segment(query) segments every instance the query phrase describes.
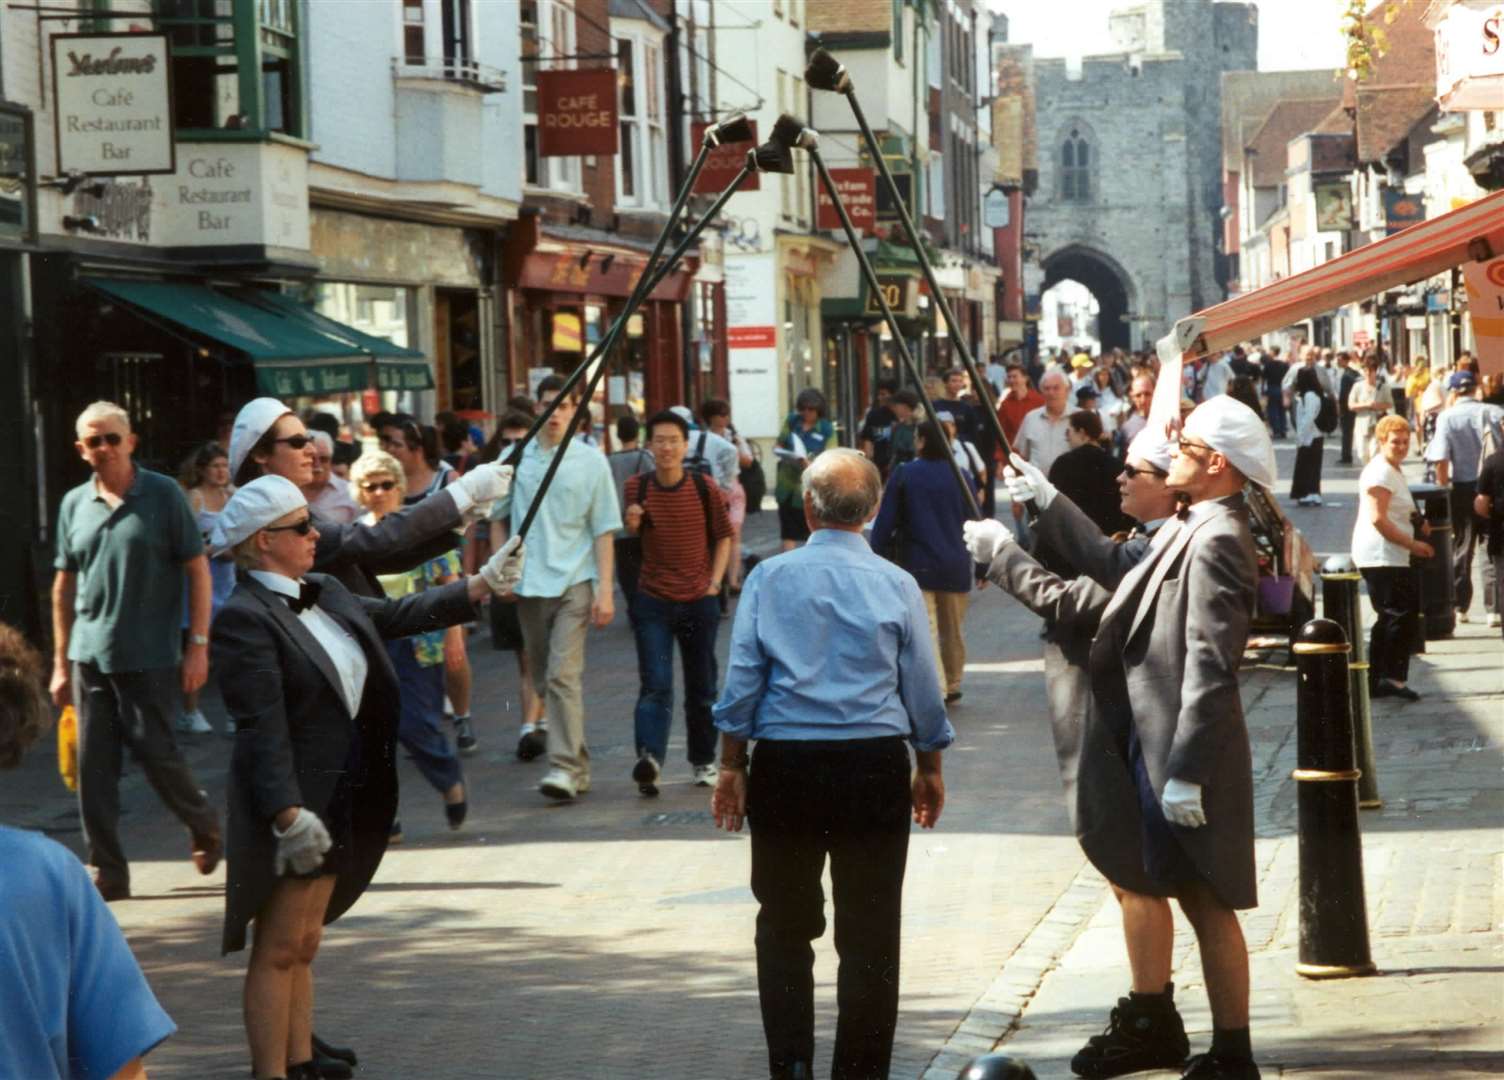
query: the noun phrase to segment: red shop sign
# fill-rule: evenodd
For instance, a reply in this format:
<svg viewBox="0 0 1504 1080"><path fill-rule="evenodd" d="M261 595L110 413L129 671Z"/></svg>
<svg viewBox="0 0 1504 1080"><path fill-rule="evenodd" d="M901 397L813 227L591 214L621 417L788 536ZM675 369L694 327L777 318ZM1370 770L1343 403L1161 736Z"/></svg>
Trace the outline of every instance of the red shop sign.
<svg viewBox="0 0 1504 1080"><path fill-rule="evenodd" d="M850 217L854 228L860 233L873 233L876 227L876 192L874 171L870 168L837 168L829 170L836 190ZM841 230L841 223L835 206L821 182L818 186L819 199L817 214L817 229Z"/></svg>
<svg viewBox="0 0 1504 1080"><path fill-rule="evenodd" d="M717 195L731 184L745 163L747 152L757 146L757 121L749 120L752 138L748 141L735 143L723 142L710 152L693 190L696 194L704 193ZM703 144L704 133L710 125L705 122L697 122L692 125L693 145L697 148ZM760 189L760 173L754 171L738 190L751 191Z"/></svg>
<svg viewBox="0 0 1504 1080"><path fill-rule="evenodd" d="M540 156L570 156L617 153L619 129L616 70L607 68L586 70L552 69L537 72L538 152Z"/></svg>

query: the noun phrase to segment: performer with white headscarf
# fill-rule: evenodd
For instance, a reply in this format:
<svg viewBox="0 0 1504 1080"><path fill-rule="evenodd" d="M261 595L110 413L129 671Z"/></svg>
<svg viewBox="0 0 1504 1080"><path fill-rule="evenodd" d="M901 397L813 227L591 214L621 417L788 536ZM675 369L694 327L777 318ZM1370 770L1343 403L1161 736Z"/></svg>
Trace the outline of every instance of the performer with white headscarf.
<svg viewBox="0 0 1504 1080"><path fill-rule="evenodd" d="M248 922L257 926L245 986L245 1018L255 1080L311 1080L319 1075L312 1044L312 963L323 925L343 914L363 892L381 861L398 800L394 748L399 697L398 680L382 641L472 620L476 601L491 592L507 596L520 580L524 555L515 538L496 553L477 576L395 600L356 597L330 575L310 574L320 536L301 490L282 476L263 476L239 489L217 519L210 544L216 555L231 551L244 574L212 625L212 659L236 733L228 789L226 913L222 951L244 949Z"/></svg>
<svg viewBox="0 0 1504 1080"><path fill-rule="evenodd" d="M1250 408L1224 394L1192 411L1172 449L1165 485L1182 496L1187 505L1155 534L1144 557L1110 591L1090 579L1065 582L1039 567L998 521L969 523L965 534L975 561L988 565L990 578L1062 627L1091 639L1086 660L1090 690L1081 734L1075 807L1077 832L1087 855L1111 882L1151 896L1175 896L1197 933L1215 1028L1211 1050L1190 1060L1185 1078L1258 1078L1248 1035L1248 960L1235 909L1256 906L1251 756L1236 678L1256 591L1256 560L1242 490L1246 481L1271 488L1275 481L1274 452L1265 426ZM1105 1053L1122 1024L1121 1005L1107 1033L1080 1053L1072 1065L1081 1076L1111 1076L1145 1067Z"/></svg>

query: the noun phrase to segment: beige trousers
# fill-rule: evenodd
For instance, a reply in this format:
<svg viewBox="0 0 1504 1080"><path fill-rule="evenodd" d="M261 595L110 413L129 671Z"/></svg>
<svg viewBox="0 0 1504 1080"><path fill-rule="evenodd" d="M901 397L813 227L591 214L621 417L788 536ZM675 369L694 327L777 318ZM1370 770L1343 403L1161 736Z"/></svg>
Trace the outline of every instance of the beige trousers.
<svg viewBox="0 0 1504 1080"><path fill-rule="evenodd" d="M923 590L923 594L929 619L930 630L943 683L947 694L953 693L959 690L964 670L966 655L963 627L969 601L969 593Z"/></svg>
<svg viewBox="0 0 1504 1080"><path fill-rule="evenodd" d="M519 597L518 615L536 693L546 702L549 762L571 774L577 781L590 777L589 749L586 743L582 691L582 680L593 590L590 582L582 582L568 588L560 598Z"/></svg>

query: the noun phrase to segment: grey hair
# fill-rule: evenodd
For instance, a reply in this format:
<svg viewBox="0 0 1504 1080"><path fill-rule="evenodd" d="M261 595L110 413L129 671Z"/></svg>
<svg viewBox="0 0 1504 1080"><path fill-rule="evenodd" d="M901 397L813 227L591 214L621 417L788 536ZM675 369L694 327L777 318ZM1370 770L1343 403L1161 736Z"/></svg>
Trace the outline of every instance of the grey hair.
<svg viewBox="0 0 1504 1080"><path fill-rule="evenodd" d="M1068 376L1056 369L1049 369L1041 377L1038 385L1042 389L1046 382L1053 378L1062 382L1068 390L1070 385L1070 380Z"/></svg>
<svg viewBox="0 0 1504 1080"><path fill-rule="evenodd" d="M328 453L332 454L334 449L333 438L326 432L318 430L309 430L308 434L314 441L317 448Z"/></svg>
<svg viewBox="0 0 1504 1080"><path fill-rule="evenodd" d="M875 466L855 449L833 448L818 455L802 475L802 491L811 497L815 519L829 525L856 526L867 521L880 500L882 491L880 474Z"/></svg>
<svg viewBox="0 0 1504 1080"><path fill-rule="evenodd" d="M127 433L132 430L130 416L122 406L109 401L97 400L86 407L78 416L75 423L76 435L82 436L87 424L112 419L120 421Z"/></svg>

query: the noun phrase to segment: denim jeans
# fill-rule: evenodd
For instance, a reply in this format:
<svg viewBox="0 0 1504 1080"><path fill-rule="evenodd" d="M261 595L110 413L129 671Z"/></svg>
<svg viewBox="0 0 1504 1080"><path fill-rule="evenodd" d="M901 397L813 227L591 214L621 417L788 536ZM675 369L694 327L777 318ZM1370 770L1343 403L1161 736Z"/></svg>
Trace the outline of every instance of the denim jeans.
<svg viewBox="0 0 1504 1080"><path fill-rule="evenodd" d="M461 765L442 728L444 685L442 664L421 666L414 655L414 642L409 638L386 641L386 647L398 677L400 690L398 739L427 781L442 795L463 779Z"/></svg>
<svg viewBox="0 0 1504 1080"><path fill-rule="evenodd" d="M639 664L640 692L635 711L635 738L637 753L651 753L661 764L666 758L673 703L673 645L678 642L684 679L685 709L689 762L696 766L715 762L717 735L710 710L716 698L717 668L715 645L720 622L718 598L710 595L690 602L666 601L639 591L630 600Z"/></svg>

